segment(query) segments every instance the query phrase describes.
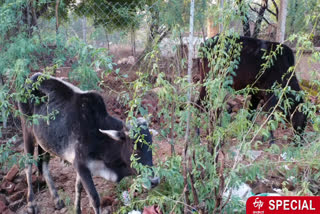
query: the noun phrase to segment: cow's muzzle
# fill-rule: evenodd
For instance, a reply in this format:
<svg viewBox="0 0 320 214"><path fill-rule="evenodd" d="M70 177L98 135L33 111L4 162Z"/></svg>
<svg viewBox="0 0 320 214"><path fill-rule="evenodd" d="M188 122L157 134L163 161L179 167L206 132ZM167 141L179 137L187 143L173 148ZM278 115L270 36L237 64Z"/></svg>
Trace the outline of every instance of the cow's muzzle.
<svg viewBox="0 0 320 214"><path fill-rule="evenodd" d="M157 177L151 177L150 175L149 179L150 185L151 183L150 187L148 184L148 186L144 184L142 184L143 188L148 189L148 190L157 186L160 182L160 177L156 176Z"/></svg>
<svg viewBox="0 0 320 214"><path fill-rule="evenodd" d="M157 177L149 177L149 181L151 182L151 188L153 188L157 186L160 182L160 177L156 176Z"/></svg>

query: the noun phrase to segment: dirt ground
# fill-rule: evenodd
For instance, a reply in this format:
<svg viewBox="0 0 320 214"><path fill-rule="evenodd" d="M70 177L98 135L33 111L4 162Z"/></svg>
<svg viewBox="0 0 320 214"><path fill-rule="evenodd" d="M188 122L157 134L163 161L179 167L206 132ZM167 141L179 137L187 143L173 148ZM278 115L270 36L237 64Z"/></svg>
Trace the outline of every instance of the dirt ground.
<svg viewBox="0 0 320 214"><path fill-rule="evenodd" d="M50 164L51 173L61 196L67 206L61 210L55 210L53 202L42 178L37 176L37 171L35 166L33 170L34 189L36 194L35 198L40 212L46 214L53 213L57 214L72 213L75 192L74 187L75 179L75 172L72 166L66 164L57 157L51 159ZM127 90L115 74L110 74L104 81L104 85L102 94L105 99L109 113L124 120L126 116L124 112L127 110L127 106L117 100L118 96L117 92ZM18 191L9 192L4 188L1 189L0 198L4 197L12 202L6 204L14 213L22 214L25 212L26 184L24 171L20 170L12 182L17 187L19 183L23 183L22 188ZM103 206L103 213L112 213L117 206L121 203L117 197L116 192L116 184L104 180L99 178L94 178L95 185L100 195ZM170 145L168 139L162 139L154 138L155 150L155 164L159 161L164 161L170 153ZM6 143L6 139L10 138L12 135L17 134L18 136L15 146L16 152L23 152L22 134L20 130L18 121L12 121L12 128L4 131L6 132L0 144ZM89 200L83 190L81 203L82 205L82 214L93 213L89 205ZM288 142L282 139L282 135L290 135L290 130L284 128L276 130L275 136L282 145ZM145 102L154 105L155 109L150 109L156 112L157 98L151 94L147 96ZM130 56L130 50L124 50L123 53L116 52L115 57L116 61ZM70 68L66 67L58 70L56 74L59 77L68 77L68 72ZM131 67L127 62L117 66L119 67L122 73L128 73ZM130 82L138 77L132 69L127 79ZM152 120L150 126L155 129L159 128L159 120ZM8 171L0 171L0 179L1 181ZM178 154L181 154L182 146L177 145L176 150ZM253 188L261 188L259 185L255 184ZM20 197L12 198L19 192ZM256 191L267 191L266 187L262 187L266 189ZM198 79L197 74L195 74L194 79ZM6 213L11 213L7 209ZM0 212L1 214L1 205Z"/></svg>

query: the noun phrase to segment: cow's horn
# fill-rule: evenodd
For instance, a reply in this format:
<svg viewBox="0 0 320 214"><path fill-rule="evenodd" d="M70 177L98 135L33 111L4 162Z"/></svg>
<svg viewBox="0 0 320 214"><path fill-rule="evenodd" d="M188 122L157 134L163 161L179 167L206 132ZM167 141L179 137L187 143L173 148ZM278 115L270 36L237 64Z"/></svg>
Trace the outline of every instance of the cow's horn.
<svg viewBox="0 0 320 214"><path fill-rule="evenodd" d="M149 133L150 132L152 136L156 136L160 133L154 129L149 129Z"/></svg>
<svg viewBox="0 0 320 214"><path fill-rule="evenodd" d="M113 139L117 141L121 140L120 139L119 136L118 132L119 133L118 131L114 130L105 130L99 129L100 132L107 135L108 136Z"/></svg>

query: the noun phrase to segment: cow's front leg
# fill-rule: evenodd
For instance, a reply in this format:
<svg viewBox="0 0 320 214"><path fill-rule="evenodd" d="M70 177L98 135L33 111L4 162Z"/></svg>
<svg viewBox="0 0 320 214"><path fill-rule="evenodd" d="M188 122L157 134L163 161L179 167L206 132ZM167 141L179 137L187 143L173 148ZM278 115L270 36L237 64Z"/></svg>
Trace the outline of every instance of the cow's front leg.
<svg viewBox="0 0 320 214"><path fill-rule="evenodd" d="M57 190L55 186L51 175L49 169L49 163L50 157L49 153L45 153L43 154L42 169L43 175L45 179L47 185L49 189L51 195L54 201L55 207L55 208L59 210L65 207L63 200L59 197Z"/></svg>
<svg viewBox="0 0 320 214"><path fill-rule="evenodd" d="M100 199L95 187L93 181L90 170L85 165L81 164L77 164L76 166L76 170L80 179L81 182L85 190L89 197L92 208L93 207L95 214L99 214L101 213L100 206Z"/></svg>
<svg viewBox="0 0 320 214"><path fill-rule="evenodd" d="M83 188L82 185L80 175L77 173L75 188L75 206L74 204L75 208L76 214L81 214L81 192Z"/></svg>
<svg viewBox="0 0 320 214"><path fill-rule="evenodd" d="M28 187L27 192L27 210L26 210L28 214L34 214L38 213L37 207L36 204L34 200L34 194L32 184L32 163L29 163L28 162L27 167L25 170L27 183ZM27 131L25 126L23 124L23 129L24 145L25 153L31 155L29 156L33 156L34 152L34 146L32 137Z"/></svg>
<svg viewBox="0 0 320 214"><path fill-rule="evenodd" d="M26 170L25 168L27 182L28 186L27 195L27 213L30 214L37 214L38 212L36 204L34 201L34 194L32 186L32 164L28 164Z"/></svg>

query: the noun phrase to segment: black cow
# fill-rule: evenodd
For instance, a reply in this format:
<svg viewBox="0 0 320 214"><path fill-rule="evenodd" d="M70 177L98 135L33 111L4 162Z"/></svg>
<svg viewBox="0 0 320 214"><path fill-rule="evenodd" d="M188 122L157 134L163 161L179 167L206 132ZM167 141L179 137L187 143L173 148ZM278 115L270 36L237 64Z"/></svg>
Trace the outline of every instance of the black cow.
<svg viewBox="0 0 320 214"><path fill-rule="evenodd" d="M292 51L288 46L281 44L282 51L273 59L273 64L262 73L262 65L267 61L262 57L264 56L272 51L275 51L279 44L279 43L241 36L235 41L242 46L240 53L240 60L237 69L234 71L232 87L236 90L243 89L249 85L262 90L251 93L251 104L250 109L255 110L262 99L265 103L263 110L268 111L277 104L278 98L271 92L266 92L266 90L271 89L273 85L277 82L283 87L286 85L292 73L287 70L294 65L294 56ZM289 98L293 102L286 117L288 121L292 122L294 130L299 134L303 132L306 125L306 116L297 109L298 105L304 102L303 99L296 99L295 95L291 94L286 94L286 98ZM210 70L209 61L207 57L207 51L213 50L213 49L219 40L219 35L218 35L206 41L200 50L203 57L197 62L201 77L201 82L202 84ZM292 90L299 92L301 90L295 73L288 84ZM197 101L197 105L201 107L202 103L206 96L206 89L203 85L200 90L200 95ZM226 42L225 49L227 52L231 49L230 42ZM228 36L227 41L231 38Z"/></svg>
<svg viewBox="0 0 320 214"><path fill-rule="evenodd" d="M134 151L133 148L133 141L128 136L126 128L123 122L109 115L103 100L99 94L93 91L83 91L71 84L58 78L50 77L38 73L31 76L31 81L35 88L31 93L31 98L25 103L19 103L19 108L22 113L21 119L22 123L25 153L33 155L35 143L38 145L38 156L41 157L41 166L38 166L41 170L54 200L57 209L61 209L64 205L58 194L50 175L48 165L50 154L57 156L71 163L75 169L77 174L75 189L76 194L75 199L75 205L76 213L81 213L80 197L82 186L83 186L89 197L92 206L96 214L101 212L99 196L93 182L92 175L100 176L111 181L118 182L124 177L135 173L135 170L130 167L131 162L130 157ZM149 147L152 143L152 139L149 131L146 127L146 122L138 119L138 125L147 143L139 142L137 148L136 155L140 158L139 162L145 165L152 166L152 153ZM26 170L26 174L28 186L28 194L27 198L28 206L28 213L37 213L36 205L33 201L34 197L31 178L32 170L32 164L29 164ZM47 115L53 112L57 112L51 115L54 119L47 120L44 118L39 119L37 124L29 124L28 119L35 115ZM36 102L34 97L41 97L45 99L45 102ZM159 178L150 178L153 185L158 184ZM26 88L30 90L30 85Z"/></svg>

